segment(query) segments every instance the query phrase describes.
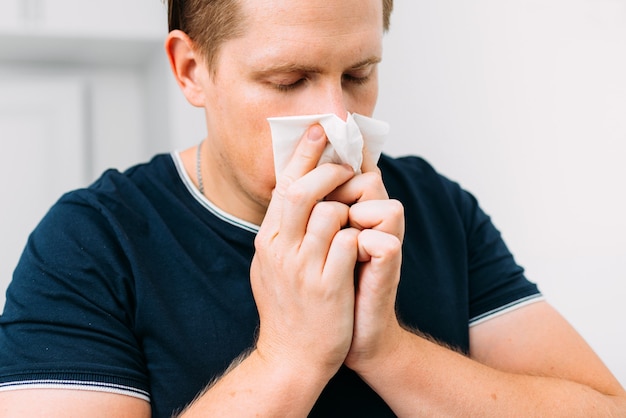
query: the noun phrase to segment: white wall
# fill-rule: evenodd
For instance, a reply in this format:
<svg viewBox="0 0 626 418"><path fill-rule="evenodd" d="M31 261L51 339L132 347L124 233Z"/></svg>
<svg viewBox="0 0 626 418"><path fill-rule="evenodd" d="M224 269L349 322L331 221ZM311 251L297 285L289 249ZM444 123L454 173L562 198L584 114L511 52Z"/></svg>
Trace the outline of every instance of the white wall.
<svg viewBox="0 0 626 418"><path fill-rule="evenodd" d="M439 170L475 193L500 230L530 279L537 282L547 297L588 340L622 382L626 384L626 224L626 1L620 0L531 0L513 1L491 0L422 0L396 1L391 30L386 38L378 116L392 123L392 140L386 151L395 155L408 153L422 155Z"/></svg>
<svg viewBox="0 0 626 418"><path fill-rule="evenodd" d="M0 205L0 307L4 306L4 292L29 233L62 192L87 185L108 168L124 169L153 155L170 149L170 89L165 87L172 83L162 45L167 30L165 8L159 0L134 0L131 4L123 0L112 0L95 8L81 0L0 0L0 128L0 142L3 151L0 169L0 189L8 200L22 201L22 205Z"/></svg>

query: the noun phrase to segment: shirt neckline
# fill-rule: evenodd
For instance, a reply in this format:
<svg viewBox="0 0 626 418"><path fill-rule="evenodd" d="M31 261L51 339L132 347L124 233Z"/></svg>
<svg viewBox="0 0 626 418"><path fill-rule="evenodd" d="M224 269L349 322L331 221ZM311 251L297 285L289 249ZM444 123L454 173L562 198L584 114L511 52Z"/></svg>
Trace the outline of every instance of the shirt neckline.
<svg viewBox="0 0 626 418"><path fill-rule="evenodd" d="M258 233L260 227L252 223L239 218L219 208L198 190L189 176L180 157L180 151L174 151L170 153L179 176L181 180L193 198L201 204L206 209L215 216L224 221L232 225L252 233Z"/></svg>

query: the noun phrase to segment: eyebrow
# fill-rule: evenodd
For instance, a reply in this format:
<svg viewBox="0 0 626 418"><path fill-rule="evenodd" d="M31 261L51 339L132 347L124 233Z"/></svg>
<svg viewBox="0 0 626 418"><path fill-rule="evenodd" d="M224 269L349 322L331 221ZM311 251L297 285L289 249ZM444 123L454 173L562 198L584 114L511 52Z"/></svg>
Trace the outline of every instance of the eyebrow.
<svg viewBox="0 0 626 418"><path fill-rule="evenodd" d="M324 72L320 67L303 65L292 63L270 65L253 72L258 75L274 73L309 73L311 74ZM381 58L376 56L372 56L356 63L348 68L347 70L355 70L367 67L368 66L377 64L381 62Z"/></svg>

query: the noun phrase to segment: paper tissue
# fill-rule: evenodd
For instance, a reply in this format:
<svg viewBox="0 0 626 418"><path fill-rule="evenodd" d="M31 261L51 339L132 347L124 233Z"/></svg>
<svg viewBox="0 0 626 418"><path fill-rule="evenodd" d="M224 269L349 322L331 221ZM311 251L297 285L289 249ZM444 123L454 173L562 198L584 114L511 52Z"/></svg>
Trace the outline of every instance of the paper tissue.
<svg viewBox="0 0 626 418"><path fill-rule="evenodd" d="M318 164L330 162L337 163L348 163L354 170L356 174L361 172L363 145L374 160L378 161L389 131L389 125L385 122L357 114L348 114L346 122L334 114L321 114L299 116L277 117L267 118L271 131L273 147L275 171L277 177L287 164L296 148L299 141L309 126L318 122L324 129L329 142Z"/></svg>

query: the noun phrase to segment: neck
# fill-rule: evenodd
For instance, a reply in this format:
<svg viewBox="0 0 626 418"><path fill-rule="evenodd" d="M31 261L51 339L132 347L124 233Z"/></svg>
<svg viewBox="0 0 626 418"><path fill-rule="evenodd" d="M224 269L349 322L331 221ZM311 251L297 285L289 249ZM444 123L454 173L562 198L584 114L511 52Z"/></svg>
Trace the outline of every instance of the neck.
<svg viewBox="0 0 626 418"><path fill-rule="evenodd" d="M225 176L229 171L225 169L220 169L208 156L204 140L198 146L190 148L180 153L181 159L188 174L200 192L213 204L230 215L255 225L260 225L264 217L269 202L244 193L235 193L243 188L238 186L236 180Z"/></svg>

